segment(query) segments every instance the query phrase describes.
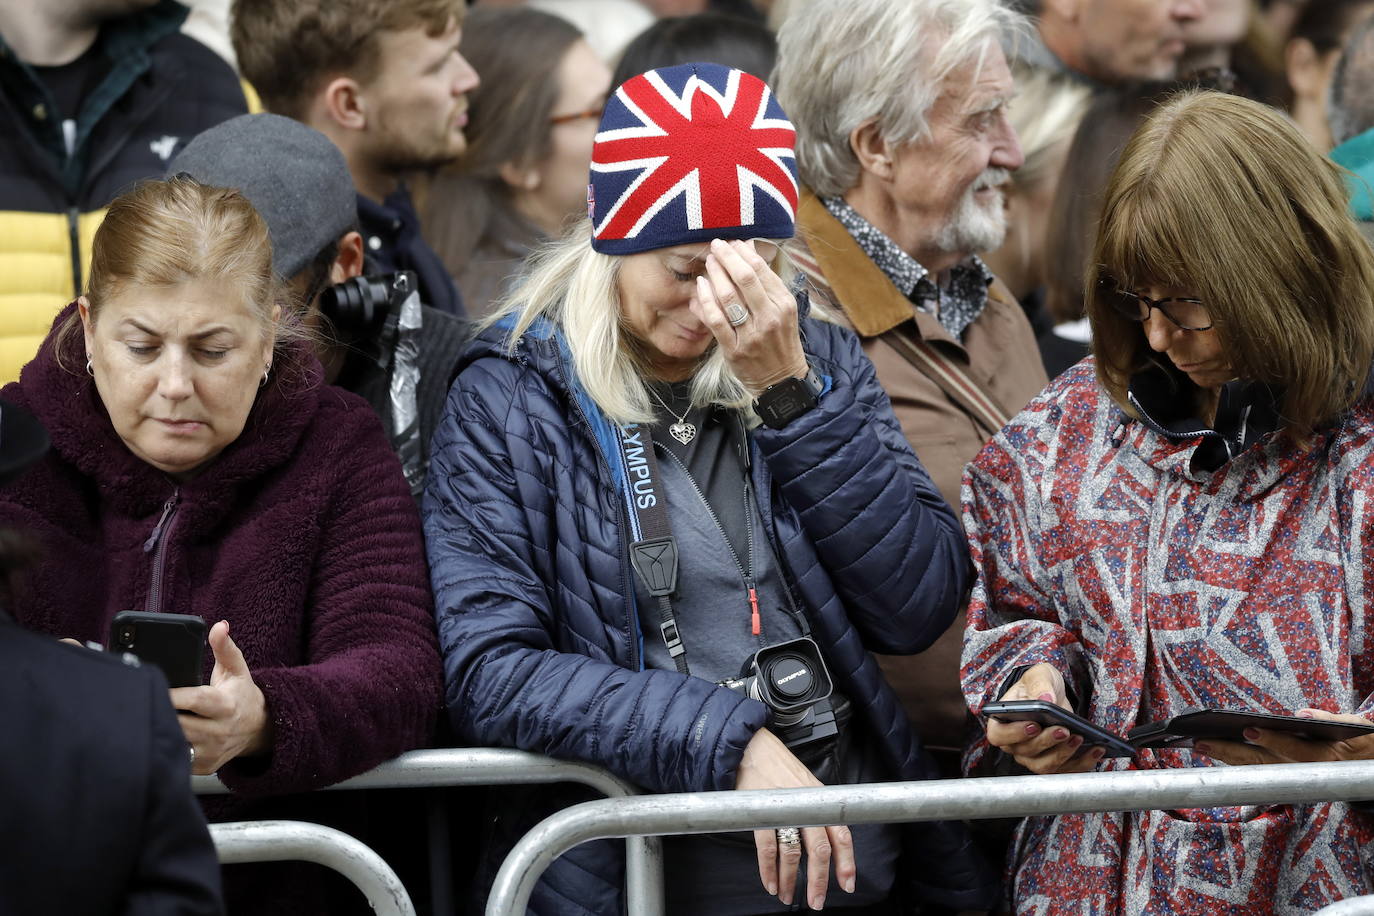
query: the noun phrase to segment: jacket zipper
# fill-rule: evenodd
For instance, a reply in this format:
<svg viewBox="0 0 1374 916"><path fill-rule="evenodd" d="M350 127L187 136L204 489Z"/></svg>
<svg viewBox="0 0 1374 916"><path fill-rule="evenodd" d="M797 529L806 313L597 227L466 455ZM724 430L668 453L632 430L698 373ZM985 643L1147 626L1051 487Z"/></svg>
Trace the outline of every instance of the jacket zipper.
<svg viewBox="0 0 1374 916"><path fill-rule="evenodd" d="M67 212L72 275L73 281L73 299L83 294L82 279L82 263L80 243L79 223L80 211L78 207L72 205Z"/></svg>
<svg viewBox="0 0 1374 916"><path fill-rule="evenodd" d="M1249 410L1248 405L1243 416L1239 436L1234 448L1232 443L1223 433L1210 428L1182 433L1173 432L1166 429L1153 419L1132 394L1128 399L1139 413L1141 421L1154 432L1170 441L1179 441L1190 438L1212 438L1220 440L1226 453L1228 461L1232 460L1242 445L1245 427L1248 422Z"/></svg>
<svg viewBox="0 0 1374 916"><path fill-rule="evenodd" d="M789 567L785 556L777 548L774 532L775 521L771 504L771 477L766 462L759 462L758 467L758 477L754 491L758 493L757 502L761 522L771 555L778 568L784 586L785 610L796 620L804 635L810 636L812 630L795 592L795 575ZM744 460L753 482L750 440L746 431L744 435Z"/></svg>
<svg viewBox="0 0 1374 916"><path fill-rule="evenodd" d="M755 554L754 547L753 501L747 474L744 479L744 493L747 540L747 567L740 559L733 547L715 511L705 497L697 483L680 458L660 443L653 443L680 468L720 533L722 541L733 560L744 583L751 613L751 633L762 641L761 624L756 585L753 575Z"/></svg>
<svg viewBox="0 0 1374 916"><path fill-rule="evenodd" d="M178 488L164 504L162 514L157 524L143 546L143 553L153 553L152 564L152 575L146 610L151 613L160 613L162 609L167 545L175 523L179 500Z"/></svg>

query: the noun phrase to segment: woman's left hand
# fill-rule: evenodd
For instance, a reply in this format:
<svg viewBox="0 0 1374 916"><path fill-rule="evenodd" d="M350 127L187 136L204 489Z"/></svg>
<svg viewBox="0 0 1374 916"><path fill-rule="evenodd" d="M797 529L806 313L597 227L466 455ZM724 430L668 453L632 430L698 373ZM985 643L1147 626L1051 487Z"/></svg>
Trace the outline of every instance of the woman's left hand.
<svg viewBox="0 0 1374 916"><path fill-rule="evenodd" d="M756 397L768 387L790 377L804 378L808 372L807 360L801 343L795 297L750 242L713 240L705 262L706 274L696 279L696 290L689 307L694 315L710 329L731 369L744 385L752 397ZM726 315L742 308L746 317L742 323L732 326Z"/></svg>
<svg viewBox="0 0 1374 916"><path fill-rule="evenodd" d="M1246 730L1244 735L1248 743L1242 743L1211 740L1195 743L1194 751L1232 765L1332 761L1366 759L1374 759L1374 735L1336 741L1310 740L1274 730L1254 728ZM1348 714L1336 714L1316 709L1302 709L1297 715L1315 719L1369 725L1374 723L1364 717Z"/></svg>
<svg viewBox="0 0 1374 916"><path fill-rule="evenodd" d="M270 742L270 727L264 695L254 682L242 653L230 637L228 621L220 621L211 628L208 639L215 661L209 686L174 688L170 690L171 700L188 743L194 750L192 772L197 775L212 774L233 758L266 750Z"/></svg>

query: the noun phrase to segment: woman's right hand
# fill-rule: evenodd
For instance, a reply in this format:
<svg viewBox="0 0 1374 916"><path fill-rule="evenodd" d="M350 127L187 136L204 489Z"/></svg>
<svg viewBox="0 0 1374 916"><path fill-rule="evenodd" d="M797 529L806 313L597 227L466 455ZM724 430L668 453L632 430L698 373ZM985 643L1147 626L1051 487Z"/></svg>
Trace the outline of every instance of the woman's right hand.
<svg viewBox="0 0 1374 916"><path fill-rule="evenodd" d="M1079 755L1084 739L1058 724L1045 728L1034 722L1005 721L989 718L986 724L986 732L989 743L1010 755L1022 766L1037 774L1085 772L1093 770L1105 754L1101 747ZM1040 663L1030 667L1025 673L1000 699L1005 700L1042 700L1054 703L1071 711L1062 674L1049 663Z"/></svg>
<svg viewBox="0 0 1374 916"><path fill-rule="evenodd" d="M777 896L784 905L791 905L803 847L808 860L807 901L810 909L819 910L823 907L829 882L830 863L833 859L837 881L846 892L854 893L856 870L851 832L846 826L807 827L801 830L801 846L786 846L778 842L776 829L754 831L761 880L768 894ZM778 738L766 729L760 729L745 748L736 779L736 788L741 790L810 787L822 785L804 764L799 761Z"/></svg>

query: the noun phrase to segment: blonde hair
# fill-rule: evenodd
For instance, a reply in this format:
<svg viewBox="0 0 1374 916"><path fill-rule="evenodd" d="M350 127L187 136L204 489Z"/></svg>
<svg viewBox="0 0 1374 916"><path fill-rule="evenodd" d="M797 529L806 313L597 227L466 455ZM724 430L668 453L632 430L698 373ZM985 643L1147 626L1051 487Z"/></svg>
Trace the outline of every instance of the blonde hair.
<svg viewBox="0 0 1374 916"><path fill-rule="evenodd" d="M513 320L507 343L512 353L519 339L541 318L554 324L560 331L570 353L577 381L610 421L619 425L653 422L656 417L655 404L646 385L646 363L640 344L625 325L618 293L618 273L622 258L597 252L591 246L591 220L583 219L569 229L564 237L543 247L532 256L524 279L482 324L483 328ZM730 369L718 347L712 344L692 376L690 389L693 406L717 405L749 411L753 402L745 388ZM772 267L788 284L796 273L781 246Z"/></svg>
<svg viewBox="0 0 1374 916"><path fill-rule="evenodd" d="M112 202L94 238L86 295L92 324L97 323L104 303L128 287L174 288L193 281L210 280L238 293L258 322L265 337L274 334L278 351L289 341L310 341L310 334L296 322L276 322L273 317L274 307L281 306L284 314L292 304L291 294L273 273L270 239L266 223L240 191L203 185L188 177L178 176L167 180L146 180ZM71 337L81 335L80 316L74 311L57 333L56 350L60 360Z"/></svg>
<svg viewBox="0 0 1374 916"><path fill-rule="evenodd" d="M1178 94L1154 113L1128 143L1108 187L1086 290L1100 383L1126 410L1129 377L1155 359L1140 325L1114 312L1097 293L1103 275L1133 289L1154 285L1185 289L1204 301L1214 323L1215 332L1237 376L1279 388L1284 428L1299 438L1334 419L1358 398L1374 357L1374 254L1349 215L1341 170L1316 152L1285 117L1256 102L1210 91Z"/></svg>
<svg viewBox="0 0 1374 916"><path fill-rule="evenodd" d="M1011 180L1017 188L1034 189L1044 186L1049 179L1058 177L1051 167L1060 163L1053 154L1061 147L1068 147L1090 102L1091 92L1082 82L1064 73L1017 65L1013 71L1017 94L1008 107L1008 118L1018 137L1024 156L1024 164L1012 173Z"/></svg>

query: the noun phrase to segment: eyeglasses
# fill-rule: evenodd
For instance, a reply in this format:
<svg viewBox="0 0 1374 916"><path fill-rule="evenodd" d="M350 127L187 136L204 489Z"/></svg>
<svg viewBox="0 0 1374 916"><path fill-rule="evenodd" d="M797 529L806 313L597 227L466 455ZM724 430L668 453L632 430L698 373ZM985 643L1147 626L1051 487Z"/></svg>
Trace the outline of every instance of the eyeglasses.
<svg viewBox="0 0 1374 916"><path fill-rule="evenodd" d="M579 112L550 116L549 123L555 126L573 122L584 119L594 119L599 121L603 113L604 106L600 105Z"/></svg>
<svg viewBox="0 0 1374 916"><path fill-rule="evenodd" d="M1201 331L1213 328L1213 322L1205 305L1201 300L1193 298L1173 297L1156 300L1120 286L1113 279L1104 277L1098 282L1098 296L1112 309L1130 320L1143 323L1148 319L1152 309L1157 309L1171 322L1180 328L1191 331Z"/></svg>

